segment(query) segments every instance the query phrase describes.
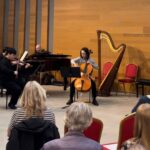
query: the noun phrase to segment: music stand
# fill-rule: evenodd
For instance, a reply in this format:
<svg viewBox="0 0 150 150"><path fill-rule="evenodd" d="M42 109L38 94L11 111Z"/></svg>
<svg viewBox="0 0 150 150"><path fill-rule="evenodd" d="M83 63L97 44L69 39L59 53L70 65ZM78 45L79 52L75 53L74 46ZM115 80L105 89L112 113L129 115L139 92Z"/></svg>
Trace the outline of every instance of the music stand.
<svg viewBox="0 0 150 150"><path fill-rule="evenodd" d="M62 77L67 77L65 78L70 77L70 78L73 77L80 78L81 77L80 72L80 67L63 67L60 69Z"/></svg>
<svg viewBox="0 0 150 150"><path fill-rule="evenodd" d="M70 79L70 83L71 83L71 79L72 77L79 78L81 77L80 71L80 67L63 67L60 69L62 77L64 77L64 81L66 81L66 83L63 84L67 84L67 80L68 76ZM68 105L63 107L61 108L64 109L68 107Z"/></svg>

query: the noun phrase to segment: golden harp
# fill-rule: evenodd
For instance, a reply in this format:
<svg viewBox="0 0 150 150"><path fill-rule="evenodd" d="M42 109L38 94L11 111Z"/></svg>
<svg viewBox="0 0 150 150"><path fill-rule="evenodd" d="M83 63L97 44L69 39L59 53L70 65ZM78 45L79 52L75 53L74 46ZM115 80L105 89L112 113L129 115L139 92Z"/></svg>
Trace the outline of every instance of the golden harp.
<svg viewBox="0 0 150 150"><path fill-rule="evenodd" d="M98 42L98 62L100 70L99 68L98 73L98 86L99 84L98 90L98 94L102 95L103 96L109 96L115 79L121 62L126 48L126 45L125 44L121 44L117 47L115 47L114 43L109 33L106 33L108 32L98 30L97 32ZM101 53L101 40L104 39L107 41L107 42L109 46L113 53L114 52L120 53L119 54L112 67L108 72L106 76L105 76L103 80L101 80L101 56L102 58Z"/></svg>

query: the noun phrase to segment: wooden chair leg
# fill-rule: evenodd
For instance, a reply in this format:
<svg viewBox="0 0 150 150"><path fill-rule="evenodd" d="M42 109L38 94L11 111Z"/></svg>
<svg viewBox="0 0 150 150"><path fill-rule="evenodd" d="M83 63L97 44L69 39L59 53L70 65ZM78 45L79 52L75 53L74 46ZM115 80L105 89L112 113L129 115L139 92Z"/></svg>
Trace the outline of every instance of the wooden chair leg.
<svg viewBox="0 0 150 150"><path fill-rule="evenodd" d="M129 88L130 92L129 90L130 94L133 88L134 90L134 83L130 83L130 90Z"/></svg>
<svg viewBox="0 0 150 150"><path fill-rule="evenodd" d="M74 97L74 102L75 100L75 96L78 100L79 96L80 93L76 90ZM90 99L91 97L91 90L87 92L89 92L89 103L91 103ZM82 93L82 92L81 91L81 93Z"/></svg>
<svg viewBox="0 0 150 150"><path fill-rule="evenodd" d="M6 110L8 107L8 94L6 92Z"/></svg>
<svg viewBox="0 0 150 150"><path fill-rule="evenodd" d="M123 81L123 86L124 92L126 95L125 83Z"/></svg>
<svg viewBox="0 0 150 150"><path fill-rule="evenodd" d="M92 91L89 91L89 102L90 104L90 98L91 94L90 93Z"/></svg>
<svg viewBox="0 0 150 150"><path fill-rule="evenodd" d="M78 98L78 90L77 92L77 100Z"/></svg>
<svg viewBox="0 0 150 150"><path fill-rule="evenodd" d="M116 92L116 97L118 94L119 82L117 83Z"/></svg>
<svg viewBox="0 0 150 150"><path fill-rule="evenodd" d="M3 89L2 87L0 93L1 97L3 97Z"/></svg>

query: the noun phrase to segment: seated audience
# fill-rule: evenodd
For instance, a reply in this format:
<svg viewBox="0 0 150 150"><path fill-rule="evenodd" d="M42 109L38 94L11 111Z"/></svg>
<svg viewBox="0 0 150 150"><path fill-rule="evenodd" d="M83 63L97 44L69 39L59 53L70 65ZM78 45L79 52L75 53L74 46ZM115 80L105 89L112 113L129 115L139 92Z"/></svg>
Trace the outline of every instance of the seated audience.
<svg viewBox="0 0 150 150"><path fill-rule="evenodd" d="M58 139L45 143L42 149L40 150L100 150L102 149L100 144L95 141L84 136L83 132L92 122L92 112L90 108L87 104L79 102L75 102L70 105L66 112L65 119L65 123L68 128L68 131L64 137L60 139Z"/></svg>
<svg viewBox="0 0 150 150"><path fill-rule="evenodd" d="M150 95L145 95L147 96L141 96L138 101L137 104L133 107L132 111L133 112L131 113L136 112L137 109L141 104L148 103L150 104Z"/></svg>
<svg viewBox="0 0 150 150"><path fill-rule="evenodd" d="M150 104L141 104L137 109L135 120L135 133L134 138L127 140L123 145L121 149L122 150L126 150L137 149L142 148L139 150L149 150L150 146L150 134L149 130L150 124Z"/></svg>
<svg viewBox="0 0 150 150"><path fill-rule="evenodd" d="M8 136L10 136L11 131L14 126L20 122L29 118L44 118L42 119L47 120L55 124L55 118L54 114L51 110L46 107L46 92L45 90L38 82L34 81L29 81L25 86L25 87L23 91L21 98L20 97L21 103L21 108L19 108L16 110L14 112L9 125L8 132Z"/></svg>
<svg viewBox="0 0 150 150"><path fill-rule="evenodd" d="M40 149L43 145L43 144L47 142L55 139L60 137L58 130L58 129L55 124L52 123L48 121L41 118L30 118L28 119L23 121L14 126L11 132L8 142L6 146L6 150L40 150Z"/></svg>

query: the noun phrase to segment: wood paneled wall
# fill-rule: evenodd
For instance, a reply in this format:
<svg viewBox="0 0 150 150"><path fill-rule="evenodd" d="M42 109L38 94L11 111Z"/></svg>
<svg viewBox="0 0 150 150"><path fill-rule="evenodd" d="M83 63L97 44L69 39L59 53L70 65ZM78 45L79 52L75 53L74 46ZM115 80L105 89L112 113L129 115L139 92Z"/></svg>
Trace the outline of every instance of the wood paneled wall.
<svg viewBox="0 0 150 150"><path fill-rule="evenodd" d="M92 55L98 63L97 52L97 37L96 30L102 30L106 31L110 33L113 39L116 46L122 43L126 44L127 48L122 61L118 74L118 78L123 76L125 71L125 65L129 63L134 63L140 66L139 77L144 78L150 78L150 24L150 20L148 19L150 15L150 1L148 0L114 0L61 0L55 0L55 11L54 19L55 17L54 30L54 46L55 52L66 53L71 55L74 57L79 55L79 51L82 47L86 46L94 50L94 54ZM102 64L107 61L114 61L115 57L111 52L104 39L102 42ZM147 92L150 92L150 88L147 88Z"/></svg>
<svg viewBox="0 0 150 150"><path fill-rule="evenodd" d="M48 38L50 33L49 34L50 29L48 17L49 15L49 3L53 1L54 3L54 27L53 34L53 38L54 44L52 41L51 46L54 45L52 51L55 53L60 53L69 54L73 57L78 56L81 48L85 46L91 48L95 52L91 55L98 63L97 38L96 30L102 30L106 31L110 33L113 39L116 46L122 43L126 43L127 47L119 70L118 77L124 76L125 65L129 63L135 63L140 66L139 77L144 78L150 78L150 22L149 18L150 14L150 0L110 0L54 0L28 0L30 1L22 0L0 0L0 17L1 22L0 27L0 50L5 46L14 46L14 29L15 17L14 15L16 3L19 1L19 8L18 12L19 14L18 37L18 43L17 48L20 54L25 49L29 49L30 53L34 51L36 43L40 40L40 43L43 49L49 49L48 45L50 43ZM102 64L107 61L111 61L114 62L115 58L115 54L112 54L107 44L104 39L102 42ZM3 24L4 20L6 4L9 4L8 28L7 32L8 36L4 35L5 28ZM41 12L41 21L37 23L38 14L37 16L37 3L40 2ZM29 16L28 20L29 24L26 24L26 15L28 15L26 10L29 10ZM38 33L37 25L41 29ZM29 32L27 35L27 26L28 28ZM97 71L93 73L97 76ZM146 91L150 92L149 87ZM27 7L27 3L29 3L29 8ZM4 42L4 36L7 37Z"/></svg>
<svg viewBox="0 0 150 150"><path fill-rule="evenodd" d="M19 22L18 36L18 40L19 38L18 43L18 48L19 52L18 52L20 56L22 52L23 52L25 44L24 45L25 39L24 41L25 35L25 1L27 0L22 0L21 4L20 2L20 7L19 20L20 24Z"/></svg>
<svg viewBox="0 0 150 150"><path fill-rule="evenodd" d="M7 34L8 32L7 39L8 46L13 46L14 44L14 6L15 8L14 0L11 0L9 3L9 9L8 24L8 30Z"/></svg>
<svg viewBox="0 0 150 150"><path fill-rule="evenodd" d="M4 0L1 0L0 5L0 17L1 15L0 19L0 23L1 21L0 26L0 50L2 48L3 40L3 27L4 17L1 16L4 16Z"/></svg>
<svg viewBox="0 0 150 150"><path fill-rule="evenodd" d="M30 0L30 18L29 19L30 21L29 26L30 24L29 38L29 49L34 49L35 44L36 45L35 41L36 43L36 5L37 7L36 2L35 0Z"/></svg>
<svg viewBox="0 0 150 150"><path fill-rule="evenodd" d="M1 20L0 29L0 49L2 50L5 46L14 47L17 49L18 55L22 54L24 50L29 50L30 53L33 53L35 49L36 44L40 44L42 49L46 49L47 50L52 51L52 47L47 43L51 40L48 39L52 31L49 29L51 28L48 24L49 19L51 15L49 9L51 5L50 4L55 0L27 0L29 1L23 0L1 0L0 3L0 22ZM39 16L37 12L39 12L40 16ZM52 18L53 20L53 15Z"/></svg>
<svg viewBox="0 0 150 150"><path fill-rule="evenodd" d="M49 41L46 40L48 35L47 33L48 29L47 27L48 25L48 17L47 19L48 13L48 6L47 8L48 4L48 1L47 0L43 0L42 5L43 12L42 10L43 14L42 12L42 19L41 24L42 22L41 28L42 32L41 30L41 47L47 47L47 42Z"/></svg>

